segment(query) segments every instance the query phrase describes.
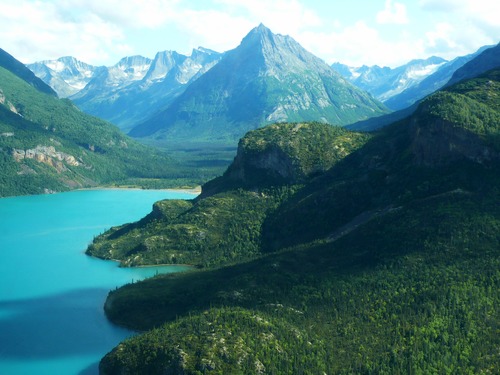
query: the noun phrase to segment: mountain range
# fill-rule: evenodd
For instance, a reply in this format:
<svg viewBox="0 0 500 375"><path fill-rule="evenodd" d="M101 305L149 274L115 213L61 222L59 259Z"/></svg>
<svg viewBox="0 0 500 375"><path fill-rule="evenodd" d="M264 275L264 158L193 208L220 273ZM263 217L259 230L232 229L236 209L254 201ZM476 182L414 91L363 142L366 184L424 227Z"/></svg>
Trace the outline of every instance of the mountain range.
<svg viewBox="0 0 500 375"><path fill-rule="evenodd" d="M277 35L261 24L250 32L234 50L226 52L220 62L194 82L164 110L156 114L145 122L133 128L129 135L136 137L151 137L155 139L188 139L228 141L237 139L244 135L246 131L274 122L313 120L330 123L334 125L343 125L361 119L387 113L385 107L366 93L350 84L323 61L307 51L289 36Z"/></svg>
<svg viewBox="0 0 500 375"><path fill-rule="evenodd" d="M393 110L400 110L408 107L447 84L456 70L492 46L484 46L474 53L456 58L450 61L434 56L424 60L413 60L406 64L395 68L372 66L352 67L339 63L334 63L332 67L354 84L372 94L389 108Z"/></svg>
<svg viewBox="0 0 500 375"><path fill-rule="evenodd" d="M263 24L248 33L238 48L222 54L200 47L187 56L171 51L158 52L154 59L137 56L125 57L112 67L95 67L69 57L29 64L30 68L62 97L68 97L84 111L112 122L126 132L146 142L162 145L189 142L210 142L233 143L248 130L277 121L294 121L315 120L340 125L352 124L387 113L387 108L362 91L368 92L394 111L409 108L419 100L446 85L456 71L489 47L483 47L475 53L448 61L436 56L423 60L415 60L396 68L374 66L350 67L337 62L328 68L325 63L305 50L290 37L274 34ZM405 117L396 114L388 119ZM347 81L362 90L355 90ZM334 73L340 73L344 80Z"/></svg>
<svg viewBox="0 0 500 375"><path fill-rule="evenodd" d="M126 181L164 177L172 177L172 162L165 154L145 146L126 136L111 124L82 112L68 99L58 99L55 92L21 63L5 51L0 50L0 197L11 195L38 194Z"/></svg>
<svg viewBox="0 0 500 375"><path fill-rule="evenodd" d="M154 59L138 56L125 57L113 66L109 67L89 65L71 57L64 57L57 60L40 62L26 65L40 78L53 87L60 97L68 97L80 108L86 112L109 121L126 131L134 124L144 119L167 104L181 92L185 86L202 74L220 59L220 54L204 48L194 49L190 56L186 56L173 51L158 52Z"/></svg>
<svg viewBox="0 0 500 375"><path fill-rule="evenodd" d="M86 87L69 97L82 110L112 122L135 137L145 137L158 143L185 140L236 142L247 131L275 121L292 121L315 120L341 125L385 113L387 109L369 95L349 83L321 60L308 52L290 37L274 34L262 24L249 33L237 48L222 54L202 48L195 49L189 57L171 51L159 52L153 61L141 57L125 58L113 67L87 68L84 73L72 66L63 67L66 62L77 63L64 57L61 61L30 65L47 83L56 73L54 68L49 76L42 68L58 67L60 73L71 71L79 72L74 80L80 86L86 82Z"/></svg>

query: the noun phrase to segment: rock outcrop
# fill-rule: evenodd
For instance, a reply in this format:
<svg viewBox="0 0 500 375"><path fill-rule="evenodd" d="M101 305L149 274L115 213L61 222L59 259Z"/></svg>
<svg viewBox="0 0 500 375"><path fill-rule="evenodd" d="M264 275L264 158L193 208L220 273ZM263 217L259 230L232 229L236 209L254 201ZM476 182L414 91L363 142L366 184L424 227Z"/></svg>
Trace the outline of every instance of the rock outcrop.
<svg viewBox="0 0 500 375"><path fill-rule="evenodd" d="M56 151L55 146L41 146L39 145L33 149L12 149L12 156L17 162L21 162L25 159L32 159L40 163L43 163L56 169L58 173L60 173L67 170L67 166L78 166L82 165L81 161L77 160L74 156L63 152Z"/></svg>

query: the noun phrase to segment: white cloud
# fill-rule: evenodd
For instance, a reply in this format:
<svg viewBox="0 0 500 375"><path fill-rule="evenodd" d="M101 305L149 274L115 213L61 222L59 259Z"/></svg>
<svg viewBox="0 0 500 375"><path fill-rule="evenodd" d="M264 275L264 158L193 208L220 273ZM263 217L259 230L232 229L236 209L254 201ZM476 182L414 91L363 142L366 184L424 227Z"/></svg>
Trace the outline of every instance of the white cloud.
<svg viewBox="0 0 500 375"><path fill-rule="evenodd" d="M412 59L419 57L423 50L423 46L421 41L415 41L411 43L403 33L400 40L395 42L389 42L383 39L378 30L371 27L363 21L359 21L352 25L348 26L340 30L329 33L304 33L299 41L312 52L322 57L329 63L339 61L348 65L358 66L362 63L368 65L394 66L405 63Z"/></svg>
<svg viewBox="0 0 500 375"><path fill-rule="evenodd" d="M285 34L294 34L298 31L312 27L320 26L322 22L321 18L311 9L296 0L255 0L251 1L245 0L218 0L217 3L225 5L227 11L236 11L243 12L246 18L256 24L263 23L275 32Z"/></svg>
<svg viewBox="0 0 500 375"><path fill-rule="evenodd" d="M392 0L385 0L385 9L377 13L376 19L379 24L406 24L409 22L405 5L397 2L392 3Z"/></svg>
<svg viewBox="0 0 500 375"><path fill-rule="evenodd" d="M2 11L0 15L0 38L3 42L2 47L21 61L26 63L35 61L42 55L52 59L66 55L71 55L88 62L101 60L109 54L114 52L114 48L123 48L123 32L114 25L91 14L83 14L77 18L55 2L34 2L23 0L8 1L2 4Z"/></svg>
<svg viewBox="0 0 500 375"><path fill-rule="evenodd" d="M411 4L402 0L383 0L384 8L377 13L375 4L368 10L352 11L357 5L349 3L322 5L333 12L318 12L317 3L303 0L212 0L202 2L183 0L2 0L2 10L0 14L0 39L5 50L24 62L70 55L92 64L112 64L125 55L140 54L152 57L157 50L173 49L186 54L194 47L202 46L222 52L236 47L248 31L262 22L274 32L292 36L308 50L329 62L339 61L357 65L364 63L394 66L415 58L423 58L433 54L450 58L469 53L483 45L498 43L500 34L500 2L488 0L421 0ZM410 13L418 22L409 23ZM343 17L342 11L350 11L349 17Z"/></svg>
<svg viewBox="0 0 500 375"><path fill-rule="evenodd" d="M188 44L184 51L179 51L186 53L192 48L200 46L207 47L220 52L235 48L240 42L242 38L249 30L257 25L242 17L234 17L220 11L210 10L184 10L182 13L182 22L178 23L177 27L188 36Z"/></svg>
<svg viewBox="0 0 500 375"><path fill-rule="evenodd" d="M432 12L453 12L458 10L462 8L467 4L467 0L419 0L418 5L424 10ZM475 1L481 1L477 0Z"/></svg>
<svg viewBox="0 0 500 375"><path fill-rule="evenodd" d="M500 22L498 17L500 13L500 2L488 0L476 0L473 2L465 0L420 0L419 5L430 17L434 16L434 18L439 20L434 23L433 28L425 33L426 41L426 52L436 54L449 59L458 56L467 54L473 52L481 46L495 44L499 43L500 31Z"/></svg>
<svg viewBox="0 0 500 375"><path fill-rule="evenodd" d="M60 0L60 6L64 6L68 9L79 9L79 11L95 15L101 19L122 27L139 28L156 28L176 18L176 5L180 2L176 0L100 0L68 0L64 1Z"/></svg>
<svg viewBox="0 0 500 375"><path fill-rule="evenodd" d="M245 35L253 28L262 23L268 27L275 33L279 33L287 35L298 35L301 31L321 24L321 19L317 14L296 0L278 0L274 1L264 0L255 0L250 2L246 0L215 0L216 7L209 9L198 9L180 8L176 10L177 17L173 20L179 30L188 35L188 45L183 52L187 53L189 49L201 45L219 51L225 51L237 47Z"/></svg>

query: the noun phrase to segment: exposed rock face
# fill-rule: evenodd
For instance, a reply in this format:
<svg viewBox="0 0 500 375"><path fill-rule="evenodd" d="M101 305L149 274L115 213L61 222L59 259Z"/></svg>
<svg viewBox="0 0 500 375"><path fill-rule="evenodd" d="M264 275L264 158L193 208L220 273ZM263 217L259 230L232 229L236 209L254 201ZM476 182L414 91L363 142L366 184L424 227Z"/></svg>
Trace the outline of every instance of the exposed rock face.
<svg viewBox="0 0 500 375"><path fill-rule="evenodd" d="M79 166L83 164L73 156L65 153L56 151L53 146L40 146L35 147L37 148L24 150L20 149L12 149L12 157L18 162L22 162L23 159L32 159L38 162L46 164L56 169L59 173L67 170L67 165L72 166Z"/></svg>
<svg viewBox="0 0 500 375"><path fill-rule="evenodd" d="M482 164L491 162L500 159L499 153L489 146L477 135L463 128L456 126L452 123L437 117L435 120L422 123L413 118L410 129L413 141L411 147L412 152L414 156L414 161L417 165L436 166L442 166L463 159L467 159Z"/></svg>
<svg viewBox="0 0 500 375"><path fill-rule="evenodd" d="M295 182L303 175L299 169L295 168L291 159L282 149L275 145L270 146L263 151L258 153L247 152L240 142L238 151L233 163L228 170L226 175L230 180L251 181L255 176L259 174L267 179Z"/></svg>
<svg viewBox="0 0 500 375"><path fill-rule="evenodd" d="M3 92L1 88L0 91L0 104L5 105L9 108L10 111L14 113L19 115L19 113L15 106L10 102L11 101L6 100L5 94Z"/></svg>
<svg viewBox="0 0 500 375"><path fill-rule="evenodd" d="M342 128L320 123L276 123L247 133L239 142L237 154L233 162L222 176L203 185L201 197L206 197L227 189L242 188L258 190L263 187L300 184L326 172L334 165L363 144L370 136L360 133L349 132Z"/></svg>

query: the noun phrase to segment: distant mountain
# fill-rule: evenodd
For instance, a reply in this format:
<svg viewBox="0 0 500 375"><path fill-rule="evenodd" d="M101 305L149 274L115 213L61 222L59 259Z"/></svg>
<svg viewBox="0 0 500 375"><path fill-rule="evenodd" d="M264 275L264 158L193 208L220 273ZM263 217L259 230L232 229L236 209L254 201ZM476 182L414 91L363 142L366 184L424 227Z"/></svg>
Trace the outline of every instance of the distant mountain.
<svg viewBox="0 0 500 375"><path fill-rule="evenodd" d="M391 98L384 103L390 108L395 109L395 112L350 124L347 128L351 130L357 130L368 131L377 129L403 119L411 115L417 108L420 101L427 96L443 88L451 85L461 80L474 77L489 70L500 66L499 51L499 46L494 47L484 46L474 53L469 55L457 58L443 65L435 72L416 85Z"/></svg>
<svg viewBox="0 0 500 375"><path fill-rule="evenodd" d="M158 52L153 60L140 56L132 56L123 58L116 65L109 67L96 67L81 62L71 57L66 57L53 61L44 61L28 65L38 77L42 79L56 90L60 97L69 97L79 108L88 113L112 122L123 130L128 130L131 126L144 120L170 103L190 83L217 63L222 54L201 47L193 50L191 56L186 56L173 51Z"/></svg>
<svg viewBox="0 0 500 375"><path fill-rule="evenodd" d="M417 102L419 100L443 87L457 70L465 64L473 59L481 53L491 47L487 46L484 46L474 53L464 56L458 57L440 66L437 71L431 74L421 81L385 101L384 104L394 110L398 110L406 108Z"/></svg>
<svg viewBox="0 0 500 375"><path fill-rule="evenodd" d="M95 73L99 68L80 61L73 57L62 57L56 60L46 60L26 65L32 72L55 90L60 98L65 98L71 96L84 88L93 77Z"/></svg>
<svg viewBox="0 0 500 375"><path fill-rule="evenodd" d="M194 80L217 63L221 55L216 52L203 48L193 49L191 56L186 56L173 51L158 52L153 60L138 56L125 58L116 65L110 68L102 69L83 90L70 97L82 110L112 122L124 130L128 130L131 126L144 120L167 105Z"/></svg>
<svg viewBox="0 0 500 375"><path fill-rule="evenodd" d="M314 120L339 125L343 125L387 112L386 108L371 96L350 84L320 59L308 52L289 36L275 35L262 24L249 33L236 49L226 52L220 62L194 82L164 110L131 130L130 134L135 137L149 137L159 142L167 142L181 139L188 140L235 141L247 131L272 122Z"/></svg>
<svg viewBox="0 0 500 375"><path fill-rule="evenodd" d="M500 67L500 44L497 44L496 46L478 51L472 59L461 67L462 68L456 70L451 78L447 84L449 86L463 80L473 78L489 70L494 69Z"/></svg>
<svg viewBox="0 0 500 375"><path fill-rule="evenodd" d="M52 88L37 77L28 69L22 63L17 60L7 52L0 48L0 66L22 79L27 83L34 87L39 91L50 95L57 96L56 92Z"/></svg>
<svg viewBox="0 0 500 375"><path fill-rule="evenodd" d="M370 67L365 65L357 68L351 67L338 63L334 63L332 67L355 85L360 88L369 92L378 99L383 102L399 94L408 88L417 84L440 68L447 61L441 58L434 56L424 60L413 60L406 64L393 69L388 67L380 67L376 65Z"/></svg>
<svg viewBox="0 0 500 375"><path fill-rule="evenodd" d="M170 160L163 154L147 147L124 135L112 124L83 113L67 99L58 99L54 91L32 73L27 67L2 50L0 56L0 197L11 195L36 194L65 190L127 180L133 178L156 178L170 176L169 168Z"/></svg>
<svg viewBox="0 0 500 375"><path fill-rule="evenodd" d="M334 63L332 67L355 85L369 92L384 103L388 108L397 111L410 107L419 100L443 87L457 70L491 46L484 46L474 53L447 61L438 57L431 57L425 60L414 60L402 66L392 69L388 67L370 66L352 67L339 63ZM384 125L390 123L383 120ZM358 130L363 127L353 127ZM367 123L374 123L368 119ZM470 74L469 78L475 76Z"/></svg>

